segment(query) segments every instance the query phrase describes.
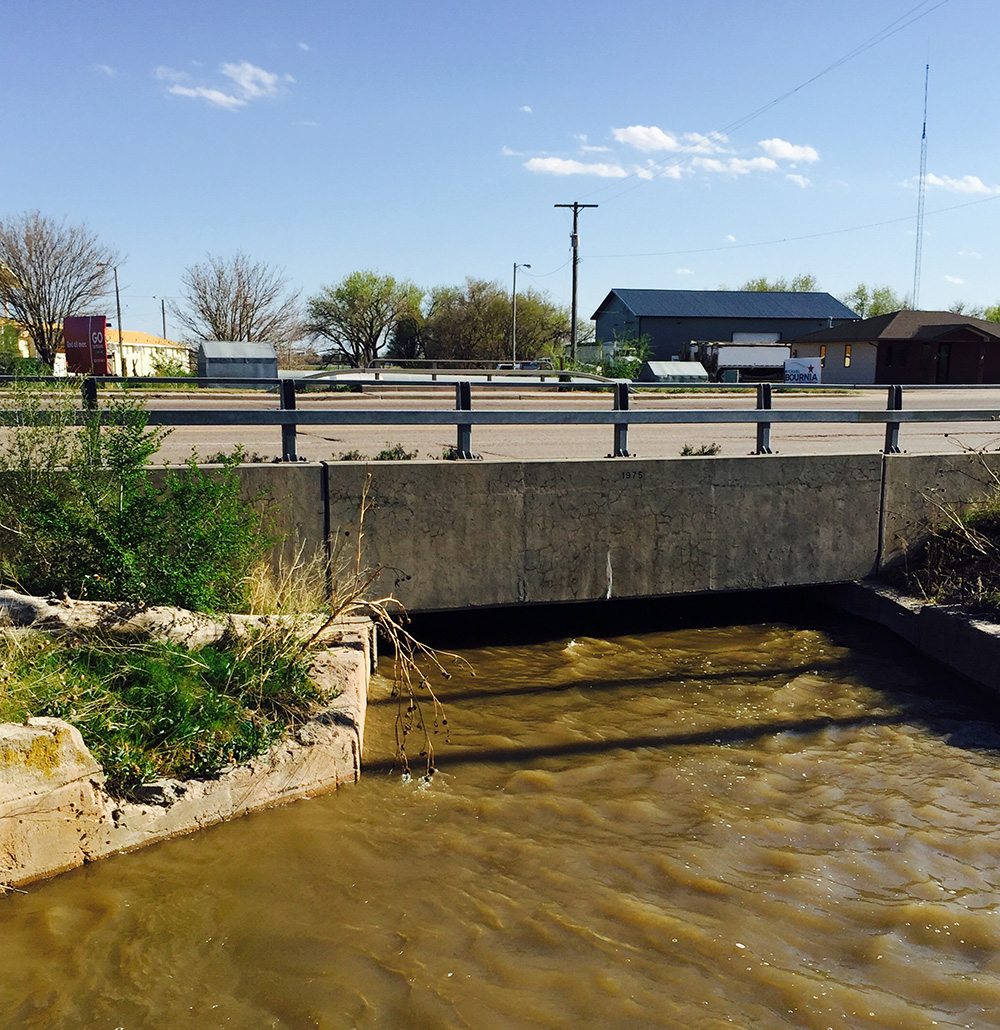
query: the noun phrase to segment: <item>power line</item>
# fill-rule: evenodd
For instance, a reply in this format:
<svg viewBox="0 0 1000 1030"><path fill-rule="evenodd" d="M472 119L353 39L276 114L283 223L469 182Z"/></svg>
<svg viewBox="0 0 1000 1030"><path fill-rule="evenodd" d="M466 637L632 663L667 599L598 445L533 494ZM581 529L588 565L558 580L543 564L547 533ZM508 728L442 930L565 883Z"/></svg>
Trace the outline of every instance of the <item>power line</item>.
<svg viewBox="0 0 1000 1030"><path fill-rule="evenodd" d="M718 132L726 137L826 75L938 9L951 0L923 0L862 43L798 85L730 123ZM681 149L675 159L669 164L658 166L655 175L634 173L597 188L584 196L589 197L623 184L631 180L636 180L606 199L615 200L646 182L662 177L690 162L701 151L704 141L700 140ZM934 5L922 11L930 2Z"/></svg>
<svg viewBox="0 0 1000 1030"><path fill-rule="evenodd" d="M728 251L796 242L838 235L912 221L911 214L861 225L790 237L784 237L747 243L734 243L718 246L661 252L647 252L624 254L603 254L591 255L596 259L680 256ZM931 216L950 212L993 201L1000 200L1000 193L976 200L941 208L928 212Z"/></svg>

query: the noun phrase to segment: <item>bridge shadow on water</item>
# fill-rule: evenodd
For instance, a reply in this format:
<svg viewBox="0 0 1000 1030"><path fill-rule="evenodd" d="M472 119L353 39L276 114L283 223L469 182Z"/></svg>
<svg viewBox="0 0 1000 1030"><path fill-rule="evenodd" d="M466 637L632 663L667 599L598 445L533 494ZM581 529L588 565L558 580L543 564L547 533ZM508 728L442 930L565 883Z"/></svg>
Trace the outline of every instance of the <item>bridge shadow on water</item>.
<svg viewBox="0 0 1000 1030"><path fill-rule="evenodd" d="M588 740L504 746L469 747L437 745L438 756L444 766L483 763L530 765L533 761L634 749L748 744L788 733L806 735L834 730L860 730L877 726L920 726L958 748L1000 755L1000 700L931 661L883 629L837 611L825 603L823 588L799 588L750 593L422 614L414 617L408 629L421 641L442 650L521 646L582 637L608 639L675 630L775 623L824 632L838 648L847 648L851 656L843 660L834 655L823 661L710 670L677 665L656 675L631 678L590 678L551 683L516 683L479 688L465 684L441 691L444 704L572 691L611 693L663 690L688 678L702 682L744 680L787 682L799 675L820 672L825 676L847 675L879 692L885 701L873 714L839 718L821 716L772 720L677 733L664 732ZM891 688L879 682L878 668L900 665L911 670L908 689ZM365 762L368 773L393 768L392 760ZM394 698L372 700L374 706L398 704Z"/></svg>

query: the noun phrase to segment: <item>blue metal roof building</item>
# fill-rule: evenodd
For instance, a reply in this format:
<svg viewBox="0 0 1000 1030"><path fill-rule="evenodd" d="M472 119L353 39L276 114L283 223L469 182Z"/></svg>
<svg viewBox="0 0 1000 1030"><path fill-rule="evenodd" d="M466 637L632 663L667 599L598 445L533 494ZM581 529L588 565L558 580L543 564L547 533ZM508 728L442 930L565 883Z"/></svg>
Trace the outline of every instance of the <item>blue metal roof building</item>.
<svg viewBox="0 0 1000 1030"><path fill-rule="evenodd" d="M651 344L650 359L686 358L688 345L695 341L742 342L776 342L858 319L856 314L828 293L627 289L613 289L592 316L596 323L596 339L606 343L619 339L648 336Z"/></svg>

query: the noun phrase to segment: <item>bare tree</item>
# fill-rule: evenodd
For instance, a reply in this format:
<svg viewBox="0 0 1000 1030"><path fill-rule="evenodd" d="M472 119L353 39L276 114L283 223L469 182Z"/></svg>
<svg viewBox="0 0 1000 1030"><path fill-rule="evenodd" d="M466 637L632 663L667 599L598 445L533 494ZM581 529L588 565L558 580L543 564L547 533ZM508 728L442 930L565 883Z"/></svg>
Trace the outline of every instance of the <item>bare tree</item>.
<svg viewBox="0 0 1000 1030"><path fill-rule="evenodd" d="M122 261L117 252L101 242L84 224L73 225L47 218L37 210L0 220L0 299L8 315L28 332L39 358L51 367L63 339L63 321L67 316L91 314L99 301L108 295L113 268Z"/></svg>
<svg viewBox="0 0 1000 1030"><path fill-rule="evenodd" d="M279 347L302 337L302 324L297 292L287 293L288 282L279 271L263 262L255 262L240 251L230 258L208 255L206 261L189 267L182 275L183 303L173 306L176 317L189 335L199 340L270 342Z"/></svg>

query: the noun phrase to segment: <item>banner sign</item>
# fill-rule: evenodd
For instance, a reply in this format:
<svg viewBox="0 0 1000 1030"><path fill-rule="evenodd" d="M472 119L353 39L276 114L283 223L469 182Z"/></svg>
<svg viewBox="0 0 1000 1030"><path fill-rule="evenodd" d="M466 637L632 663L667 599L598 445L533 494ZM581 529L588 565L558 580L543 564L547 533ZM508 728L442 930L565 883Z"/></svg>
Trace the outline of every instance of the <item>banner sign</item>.
<svg viewBox="0 0 1000 1030"><path fill-rule="evenodd" d="M64 336L66 353L67 371L72 374L97 375L110 375L106 335L106 316L72 316L64 319Z"/></svg>
<svg viewBox="0 0 1000 1030"><path fill-rule="evenodd" d="M820 358L797 358L795 359L785 359L784 364L784 383L788 385L820 385L821 379Z"/></svg>

